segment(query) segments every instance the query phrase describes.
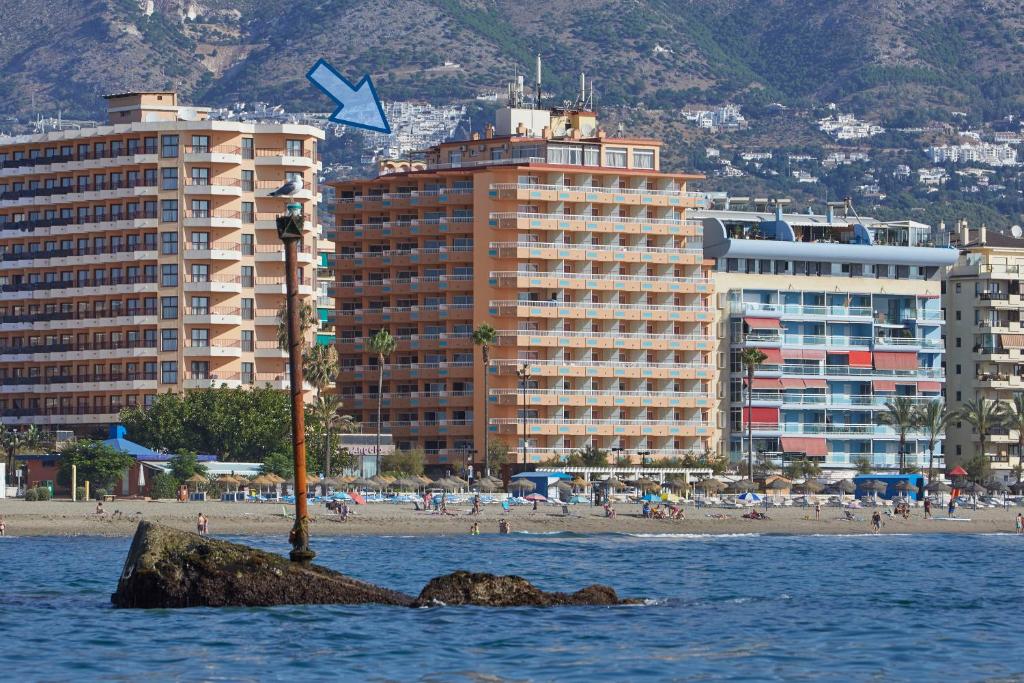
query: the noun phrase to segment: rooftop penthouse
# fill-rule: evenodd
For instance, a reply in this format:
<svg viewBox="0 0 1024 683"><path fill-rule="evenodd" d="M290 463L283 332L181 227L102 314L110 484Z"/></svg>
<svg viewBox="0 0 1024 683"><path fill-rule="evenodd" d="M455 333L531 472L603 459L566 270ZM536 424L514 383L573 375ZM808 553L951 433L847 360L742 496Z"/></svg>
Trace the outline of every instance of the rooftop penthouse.
<svg viewBox="0 0 1024 683"><path fill-rule="evenodd" d="M783 201L755 200L754 210L739 210L733 207L739 200L713 197L711 207L693 212L692 217L703 221L705 255L711 258L780 260L811 263L818 262L840 266L843 275L874 276L878 273L863 270L863 265L910 266L924 269L925 277L935 277L938 269L956 261L957 252L949 246L948 234L943 230L909 220L888 222L866 217L839 215L836 211L843 203L829 204L827 214L784 213ZM851 263L862 266L859 273L849 267ZM739 198L741 206L747 200Z"/></svg>

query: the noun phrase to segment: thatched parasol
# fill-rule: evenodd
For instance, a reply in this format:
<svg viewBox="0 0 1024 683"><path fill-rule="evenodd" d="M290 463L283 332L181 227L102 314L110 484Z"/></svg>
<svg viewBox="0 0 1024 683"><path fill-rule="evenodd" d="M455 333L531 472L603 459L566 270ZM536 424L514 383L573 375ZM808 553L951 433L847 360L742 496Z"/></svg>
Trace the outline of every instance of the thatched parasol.
<svg viewBox="0 0 1024 683"><path fill-rule="evenodd" d="M579 488L585 488L590 484L586 480L582 478L577 476L571 482L572 486Z"/></svg>
<svg viewBox="0 0 1024 683"><path fill-rule="evenodd" d="M929 483L926 487L926 490L931 493L948 493L951 491L951 487L943 482L939 481Z"/></svg>
<svg viewBox="0 0 1024 683"><path fill-rule="evenodd" d="M991 492L996 493L1005 493L1010 489L1004 482L996 480L991 480L985 483L985 487Z"/></svg>
<svg viewBox="0 0 1024 683"><path fill-rule="evenodd" d="M727 488L730 492L742 492L753 491L756 487L755 483L746 479L742 479L737 481L730 483Z"/></svg>
<svg viewBox="0 0 1024 683"><path fill-rule="evenodd" d="M526 479L516 479L508 486L509 490L515 489L521 491L532 491L537 488L535 483Z"/></svg>
<svg viewBox="0 0 1024 683"><path fill-rule="evenodd" d="M501 487L490 479L484 478L474 483L470 488L476 490L487 493L494 492L500 489Z"/></svg>
<svg viewBox="0 0 1024 683"><path fill-rule="evenodd" d="M800 489L802 492L810 494L818 494L824 490L824 485L820 482L813 480L808 480L796 485L796 488Z"/></svg>
<svg viewBox="0 0 1024 683"><path fill-rule="evenodd" d="M714 478L710 478L699 482L696 486L707 492L717 493L727 488L726 484L719 480Z"/></svg>
<svg viewBox="0 0 1024 683"><path fill-rule="evenodd" d="M888 489L888 485L886 482L878 480L869 480L861 485L862 490L869 491L873 491L877 493L885 493Z"/></svg>
<svg viewBox="0 0 1024 683"><path fill-rule="evenodd" d="M782 479L776 479L771 482L771 484L767 487L772 490L779 491L789 489L792 487L792 483Z"/></svg>
<svg viewBox="0 0 1024 683"><path fill-rule="evenodd" d="M856 490L856 486L851 480L847 479L843 479L835 484L835 488L844 494L853 494Z"/></svg>
<svg viewBox="0 0 1024 683"><path fill-rule="evenodd" d="M186 479L186 484L195 484L197 491L200 485L204 485L209 483L208 478L198 473L193 474L193 475Z"/></svg>
<svg viewBox="0 0 1024 683"><path fill-rule="evenodd" d="M660 491L661 485L657 482L649 478L644 477L633 482L636 488L646 491Z"/></svg>
<svg viewBox="0 0 1024 683"><path fill-rule="evenodd" d="M270 486L274 484L274 481L266 474L261 474L250 480L249 484L261 487L264 486Z"/></svg>

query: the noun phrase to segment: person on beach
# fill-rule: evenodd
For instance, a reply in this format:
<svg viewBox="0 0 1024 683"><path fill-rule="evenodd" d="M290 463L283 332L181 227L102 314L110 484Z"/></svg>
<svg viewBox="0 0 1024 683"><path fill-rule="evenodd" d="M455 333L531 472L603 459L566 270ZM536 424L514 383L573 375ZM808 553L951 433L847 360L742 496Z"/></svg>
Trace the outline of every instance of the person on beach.
<svg viewBox="0 0 1024 683"><path fill-rule="evenodd" d="M948 507L948 517L955 517L956 507L956 502L954 498L951 498Z"/></svg>
<svg viewBox="0 0 1024 683"><path fill-rule="evenodd" d="M470 531L470 535L480 535L480 529L479 522L474 522L471 526Z"/></svg>
<svg viewBox="0 0 1024 683"><path fill-rule="evenodd" d="M203 513L199 512L197 518L197 532L200 536L204 536L208 535L208 520Z"/></svg>
<svg viewBox="0 0 1024 683"><path fill-rule="evenodd" d="M5 536L6 528L4 517L0 514L0 537ZM1019 515L1018 517L1018 525L1019 523Z"/></svg>
<svg viewBox="0 0 1024 683"><path fill-rule="evenodd" d="M929 498L925 498L924 503L924 518L928 519L932 517L931 508L931 501Z"/></svg>
<svg viewBox="0 0 1024 683"><path fill-rule="evenodd" d="M1024 516L1022 513L1018 513L1015 520L1016 533L1019 535L1024 534ZM3 521L1 516L0 519L0 536L4 535L3 534Z"/></svg>
<svg viewBox="0 0 1024 683"><path fill-rule="evenodd" d="M96 507L95 514L100 515L104 514L104 510L102 501L98 501Z"/></svg>
<svg viewBox="0 0 1024 683"><path fill-rule="evenodd" d="M532 508L533 512L536 512L538 508L538 500L534 499L533 502Z"/></svg>
<svg viewBox="0 0 1024 683"><path fill-rule="evenodd" d="M510 531L510 526L508 522L505 518L500 518L498 527L499 534L508 534Z"/></svg>
<svg viewBox="0 0 1024 683"><path fill-rule="evenodd" d="M481 499L478 493L474 498L473 505L472 514L477 515L481 514Z"/></svg>
<svg viewBox="0 0 1024 683"><path fill-rule="evenodd" d="M814 511L815 509L815 519L816 521L820 521L820 519L821 505L819 501L816 501Z"/></svg>
<svg viewBox="0 0 1024 683"><path fill-rule="evenodd" d="M877 534L880 531L882 519L881 520L881 515L878 510L875 510L872 515L871 522L873 533Z"/></svg>

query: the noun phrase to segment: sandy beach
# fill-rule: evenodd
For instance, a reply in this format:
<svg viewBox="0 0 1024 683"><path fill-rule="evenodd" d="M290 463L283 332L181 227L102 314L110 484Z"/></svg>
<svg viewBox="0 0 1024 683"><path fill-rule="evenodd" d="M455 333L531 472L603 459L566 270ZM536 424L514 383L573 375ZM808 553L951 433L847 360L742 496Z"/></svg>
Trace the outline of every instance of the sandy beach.
<svg viewBox="0 0 1024 683"><path fill-rule="evenodd" d="M286 535L292 523L283 513L291 514L294 508L280 504L182 503L167 501L117 501L105 504L105 514L95 514L96 503L61 501L36 502L8 499L0 500L0 514L6 519L7 536L52 535L80 535L131 536L139 519L145 519L192 531L199 511L209 517L211 535ZM820 520L815 520L813 508L771 508L768 520L751 520L740 517L744 511L686 507L686 520L644 519L637 504L619 504L616 519L605 519L602 509L580 505L570 507L570 516L564 516L559 506L542 507L535 512L528 506L514 507L508 517L513 532L543 533L548 532L660 534L849 534L870 533L871 508L853 511L859 521L845 521L839 508L823 506ZM450 508L454 516L414 511L411 504L374 504L352 507L352 516L344 523L321 505L311 505L313 536L350 534L403 535L467 534L473 521L479 521L484 534L497 533L498 519L505 514L498 505L487 505L480 516L468 515L468 507ZM967 521L927 520L920 509L914 510L909 520L883 517L882 533L1014 533L1014 518L1020 508L1003 509L958 509L957 517Z"/></svg>

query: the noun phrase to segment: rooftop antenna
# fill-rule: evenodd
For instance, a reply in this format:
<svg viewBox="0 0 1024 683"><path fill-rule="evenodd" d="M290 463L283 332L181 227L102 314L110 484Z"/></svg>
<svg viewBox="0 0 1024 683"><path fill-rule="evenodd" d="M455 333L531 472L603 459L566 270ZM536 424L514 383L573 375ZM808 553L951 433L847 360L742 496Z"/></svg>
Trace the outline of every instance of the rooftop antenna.
<svg viewBox="0 0 1024 683"><path fill-rule="evenodd" d="M583 109L585 108L586 96L586 80L585 73L581 71L579 78L579 85L580 89L578 98L577 102L578 108Z"/></svg>

